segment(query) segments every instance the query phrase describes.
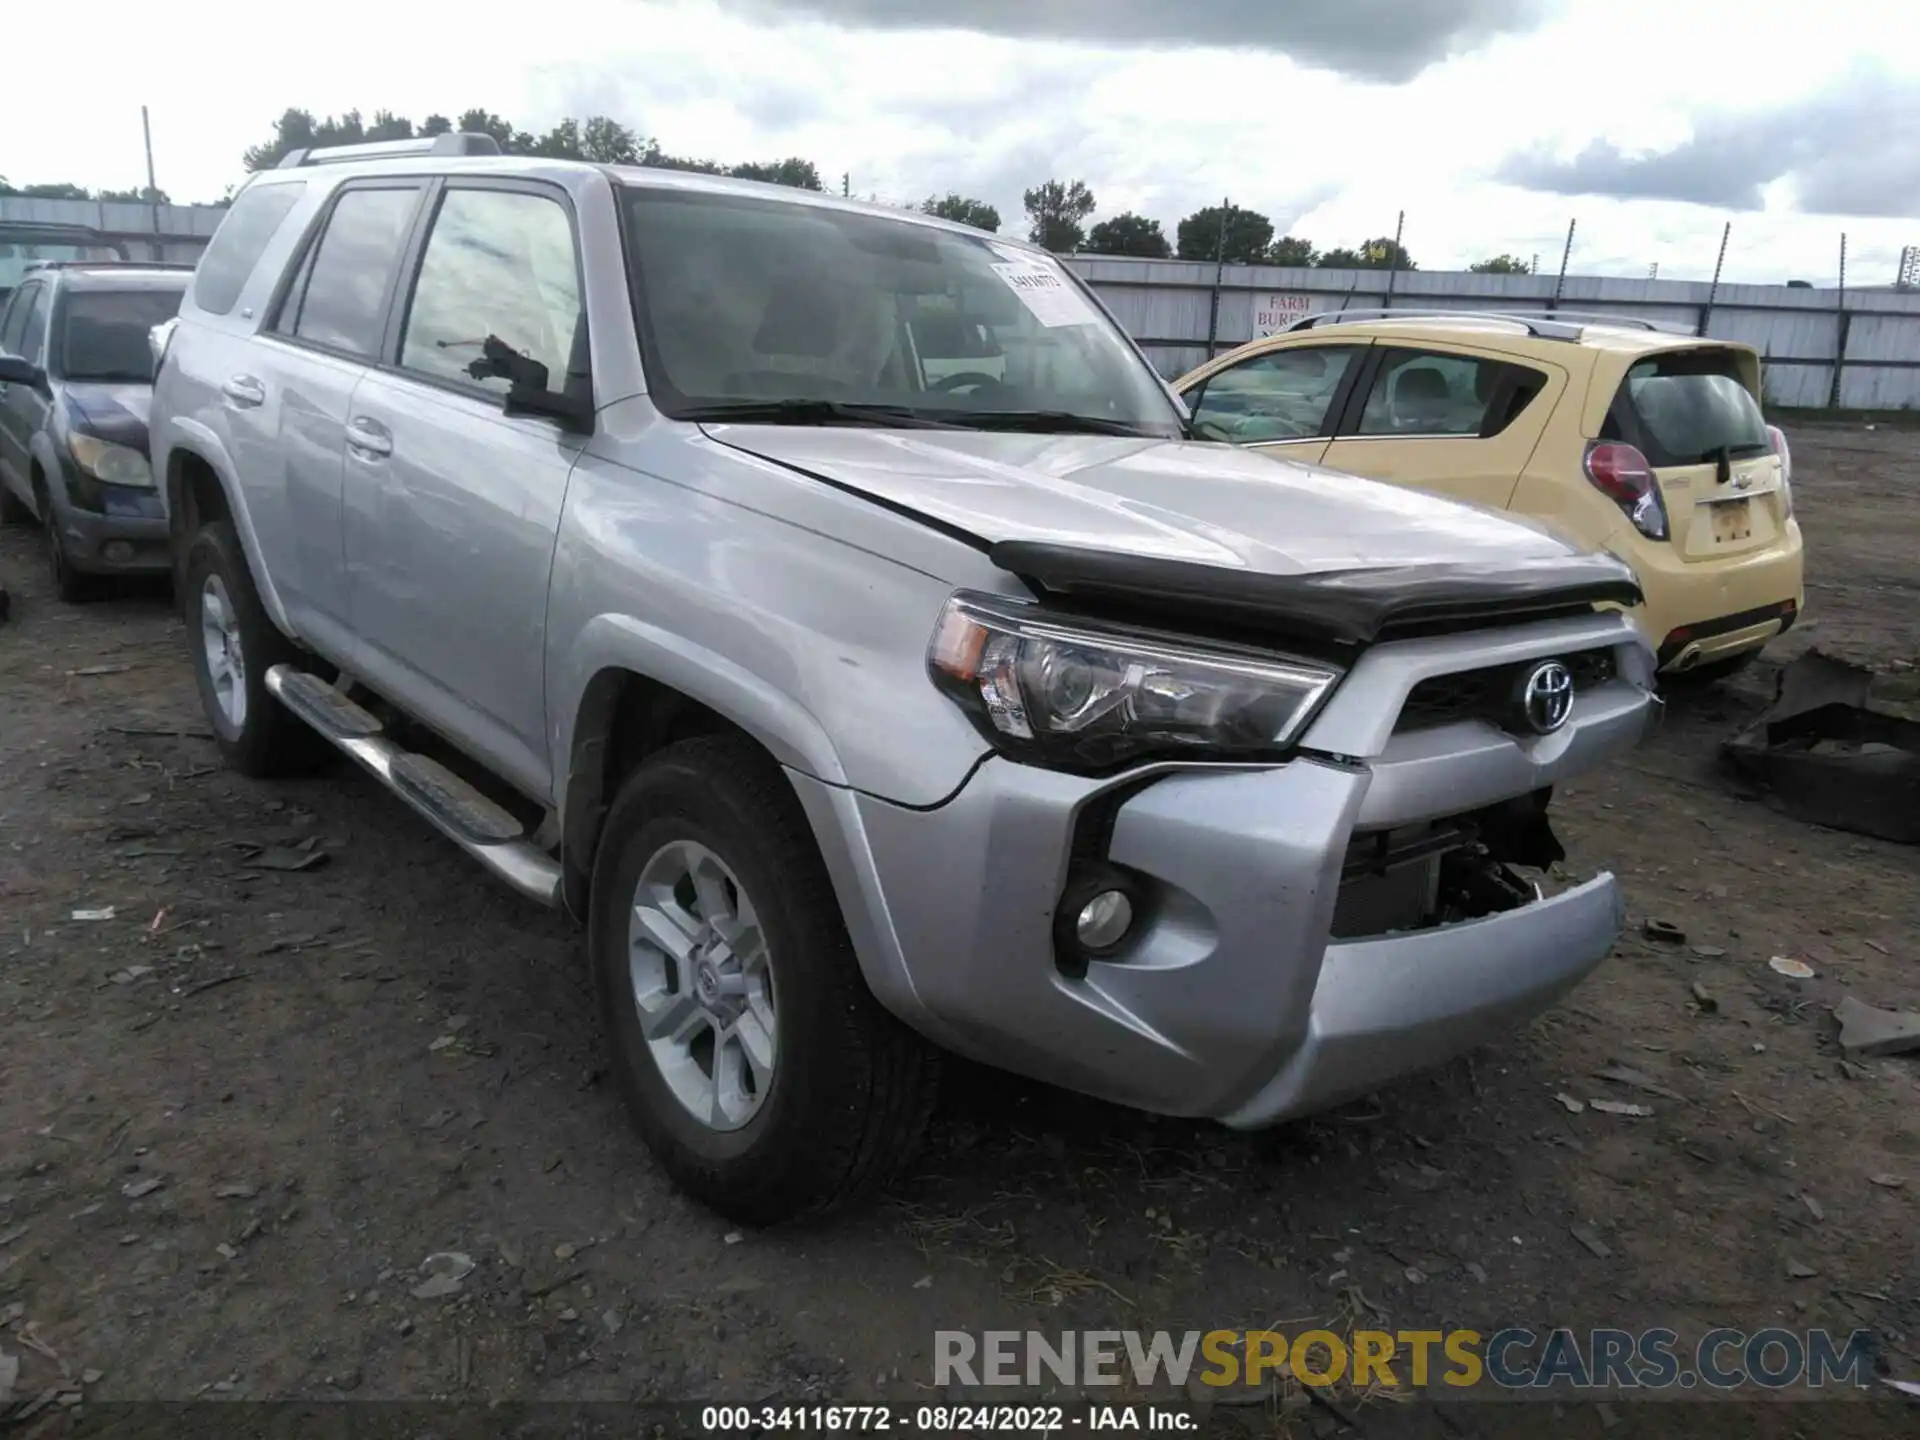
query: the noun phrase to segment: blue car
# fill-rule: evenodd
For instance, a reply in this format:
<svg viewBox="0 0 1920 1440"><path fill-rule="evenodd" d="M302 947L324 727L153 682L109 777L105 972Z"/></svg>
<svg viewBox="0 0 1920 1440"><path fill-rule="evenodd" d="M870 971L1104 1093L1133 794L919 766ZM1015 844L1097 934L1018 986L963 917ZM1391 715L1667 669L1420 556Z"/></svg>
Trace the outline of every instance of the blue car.
<svg viewBox="0 0 1920 1440"><path fill-rule="evenodd" d="M192 268L149 263L75 261L45 263L25 273L0 314L0 521L39 520L43 527L55 590L67 602L86 598L99 576L112 573L164 573L169 567L167 525L150 468L147 423L155 367L148 332L176 314Z"/></svg>

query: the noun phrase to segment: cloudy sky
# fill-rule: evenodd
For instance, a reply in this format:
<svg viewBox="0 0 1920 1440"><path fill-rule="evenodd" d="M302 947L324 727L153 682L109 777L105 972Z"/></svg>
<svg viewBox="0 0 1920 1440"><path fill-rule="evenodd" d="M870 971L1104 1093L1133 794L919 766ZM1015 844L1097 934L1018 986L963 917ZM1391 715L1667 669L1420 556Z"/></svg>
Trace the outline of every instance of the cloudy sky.
<svg viewBox="0 0 1920 1440"><path fill-rule="evenodd" d="M87 7L96 41L47 65L11 65L0 89L0 173L16 184L57 180L118 188L143 182L138 106L151 106L159 182L178 199L218 197L282 109L448 114L482 105L536 131L567 115L610 114L674 152L730 160L802 154L861 194L899 202L954 190L991 200L1017 229L1023 189L1049 177L1085 179L1105 216L1132 208L1172 226L1193 209L1227 196L1324 247L1389 232L1404 208L1408 248L1424 268L1449 268L1504 251L1556 266L1568 219L1578 217L1573 271L1699 279L1711 274L1723 222L1733 221L1726 279L1832 282L1843 229L1854 284L1890 282L1900 246L1920 243L1920 56L1893 0L1295 0L549 0L533 5L330 0L307 23L225 0L107 1Z"/></svg>

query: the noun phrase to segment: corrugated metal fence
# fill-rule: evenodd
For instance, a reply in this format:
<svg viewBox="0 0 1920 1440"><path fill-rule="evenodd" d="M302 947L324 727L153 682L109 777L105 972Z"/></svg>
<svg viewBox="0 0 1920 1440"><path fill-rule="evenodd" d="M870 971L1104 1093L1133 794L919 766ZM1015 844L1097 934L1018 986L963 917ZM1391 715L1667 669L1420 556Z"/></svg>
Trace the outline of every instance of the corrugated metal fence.
<svg viewBox="0 0 1920 1440"><path fill-rule="evenodd" d="M1875 409L1920 407L1920 293L1873 290L1820 290L1772 286L1588 277L1411 271L1391 275L1381 270L1307 269L1083 256L1069 260L1169 379L1192 368L1215 354L1310 311L1373 307L1541 311L1553 303L1558 282L1560 310L1634 316L1752 345L1763 355L1767 401L1785 406Z"/></svg>

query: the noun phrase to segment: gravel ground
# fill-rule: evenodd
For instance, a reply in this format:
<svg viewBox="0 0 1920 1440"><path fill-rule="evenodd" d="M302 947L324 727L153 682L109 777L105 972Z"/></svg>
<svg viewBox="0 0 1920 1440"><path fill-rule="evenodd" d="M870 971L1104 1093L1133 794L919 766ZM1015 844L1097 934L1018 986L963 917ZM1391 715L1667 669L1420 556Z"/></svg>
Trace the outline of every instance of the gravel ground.
<svg viewBox="0 0 1920 1440"><path fill-rule="evenodd" d="M1609 963L1563 1005L1500 1044L1336 1114L1252 1137L1150 1118L957 1066L918 1174L877 1208L804 1229L741 1234L671 1192L631 1134L603 1070L578 938L564 921L513 898L350 766L301 783L255 784L217 766L165 594L133 586L92 606L60 608L45 591L35 529L0 533L0 578L13 592L13 617L0 630L0 1354L20 1361L15 1404L55 1397L26 1427L67 1424L116 1401L205 1397L510 1401L799 1398L930 1400L934 1330L1473 1325L1872 1329L1885 1373L1920 1380L1920 1060L1841 1064L1830 1009L1843 996L1920 1009L1920 851L1804 826L1734 791L1714 771L1715 744L1763 703L1770 672L1680 697L1647 747L1556 797L1571 865L1621 874L1636 927ZM1912 682L1920 640L1920 435L1852 426L1793 435L1810 560L1809 618L1769 660L1818 644ZM1509 1405L1458 1411L1347 1394L1340 1405L1369 1435L1451 1433L1889 1433L1914 1419L1862 1405L1700 1406ZM1215 1429L1334 1434L1343 1422L1317 1406L1214 1410ZM445 1251L474 1262L453 1294L416 1299L424 1258ZM1561 1096L1643 1103L1648 1116L1569 1110ZM1637 938L1648 914L1685 928L1679 947ZM1796 982L1768 968L1775 954L1806 960L1816 977ZM1624 1063L1655 1090L1596 1077Z"/></svg>

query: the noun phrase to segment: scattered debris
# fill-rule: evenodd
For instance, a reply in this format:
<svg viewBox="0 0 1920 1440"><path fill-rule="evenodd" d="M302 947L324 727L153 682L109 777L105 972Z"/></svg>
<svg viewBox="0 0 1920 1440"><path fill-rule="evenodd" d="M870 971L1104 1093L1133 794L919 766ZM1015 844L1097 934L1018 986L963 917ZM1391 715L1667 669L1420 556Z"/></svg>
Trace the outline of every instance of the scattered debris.
<svg viewBox="0 0 1920 1440"><path fill-rule="evenodd" d="M214 1192L215 1198L224 1199L254 1199L258 1193L258 1187L248 1183L237 1183L218 1186Z"/></svg>
<svg viewBox="0 0 1920 1440"><path fill-rule="evenodd" d="M187 998L224 985L250 978L251 972L240 971L230 973L193 984L176 992L182 998Z"/></svg>
<svg viewBox="0 0 1920 1440"><path fill-rule="evenodd" d="M1816 973L1812 966L1797 958L1775 955L1768 960L1769 968L1781 975L1796 979L1812 979Z"/></svg>
<svg viewBox="0 0 1920 1440"><path fill-rule="evenodd" d="M1667 1099L1684 1102L1685 1097L1659 1083L1646 1073L1625 1065L1615 1064L1594 1073L1595 1077L1611 1081L1645 1091Z"/></svg>
<svg viewBox="0 0 1920 1440"><path fill-rule="evenodd" d="M245 867L280 872L298 872L316 869L326 864L329 858L326 852L313 848L292 848L281 846L268 846L242 861Z"/></svg>
<svg viewBox="0 0 1920 1440"><path fill-rule="evenodd" d="M1597 1258L1604 1259L1609 1258L1612 1254L1611 1248L1590 1228L1580 1225L1569 1226L1569 1232L1574 1238Z"/></svg>
<svg viewBox="0 0 1920 1440"><path fill-rule="evenodd" d="M1812 649L1781 671L1776 701L1768 711L1722 746L1722 757L1735 774L1765 786L1781 809L1802 821L1907 844L1920 844L1920 722L1869 708L1873 672Z"/></svg>
<svg viewBox="0 0 1920 1440"><path fill-rule="evenodd" d="M146 965L129 965L123 969L112 973L108 977L109 982L121 986L130 985L153 972L154 967Z"/></svg>
<svg viewBox="0 0 1920 1440"><path fill-rule="evenodd" d="M140 1199L161 1189L165 1183L164 1179L159 1177L147 1177L127 1184L121 1188L123 1196L130 1199Z"/></svg>
<svg viewBox="0 0 1920 1440"><path fill-rule="evenodd" d="M1887 1171L1869 1176L1869 1183L1882 1188L1893 1189L1902 1188L1906 1183L1905 1178Z"/></svg>
<svg viewBox="0 0 1920 1440"><path fill-rule="evenodd" d="M1689 986L1695 1001L1702 1013L1708 1014L1717 1013L1718 1009L1718 1002L1702 983L1695 981Z"/></svg>
<svg viewBox="0 0 1920 1440"><path fill-rule="evenodd" d="M1571 1113L1583 1113L1587 1106L1580 1100L1564 1092L1558 1092L1555 1097L1562 1106Z"/></svg>
<svg viewBox="0 0 1920 1440"><path fill-rule="evenodd" d="M130 672L135 666L129 663L116 663L114 664L97 664L70 670L66 672L69 677L95 677Z"/></svg>
<svg viewBox="0 0 1920 1440"><path fill-rule="evenodd" d="M1680 926L1664 919L1649 917L1642 922L1642 933L1647 939L1670 944L1684 944L1687 938L1686 933Z"/></svg>
<svg viewBox="0 0 1920 1440"><path fill-rule="evenodd" d="M1886 1010L1868 1005L1848 995L1833 1011L1840 1024L1839 1043L1843 1051L1871 1056L1893 1055L1920 1050L1920 1012Z"/></svg>
<svg viewBox="0 0 1920 1440"><path fill-rule="evenodd" d="M0 1351L0 1407L11 1404L14 1397L14 1387L19 1374L20 1362L18 1357Z"/></svg>
<svg viewBox="0 0 1920 1440"><path fill-rule="evenodd" d="M475 1262L467 1255L457 1252L437 1252L427 1256L420 1265L419 1272L426 1278L410 1292L415 1299L426 1300L441 1298L458 1293L462 1288L463 1281L475 1269Z"/></svg>
<svg viewBox="0 0 1920 1440"><path fill-rule="evenodd" d="M1592 1110L1602 1113L1622 1116L1639 1117L1651 1117L1654 1113L1652 1108L1640 1104L1601 1099L1592 1099L1586 1103Z"/></svg>
<svg viewBox="0 0 1920 1440"><path fill-rule="evenodd" d="M1692 954L1699 958L1706 959L1715 959L1724 958L1728 952L1724 947L1697 944L1690 947Z"/></svg>
<svg viewBox="0 0 1920 1440"><path fill-rule="evenodd" d="M430 1042L428 1048L430 1052L437 1052L449 1048L457 1043L457 1036L450 1034L443 1034Z"/></svg>
<svg viewBox="0 0 1920 1440"><path fill-rule="evenodd" d="M1786 1266L1786 1273L1789 1278L1796 1279L1806 1279L1818 1277L1819 1271L1799 1261L1789 1261Z"/></svg>
<svg viewBox="0 0 1920 1440"><path fill-rule="evenodd" d="M554 1247L554 1257L562 1262L572 1259L578 1252L578 1247L571 1243L562 1242Z"/></svg>
<svg viewBox="0 0 1920 1440"><path fill-rule="evenodd" d="M239 1251L231 1244L223 1241L217 1244L215 1248L217 1253L230 1262L238 1257Z"/></svg>
<svg viewBox="0 0 1920 1440"><path fill-rule="evenodd" d="M1749 1100L1738 1090L1728 1091L1739 1104L1751 1115L1767 1115L1790 1126L1798 1124L1793 1118L1769 1107L1757 1104Z"/></svg>
<svg viewBox="0 0 1920 1440"><path fill-rule="evenodd" d="M1483 1266L1476 1262L1468 1262L1465 1268L1470 1276L1479 1284L1486 1284L1488 1280L1488 1273Z"/></svg>
<svg viewBox="0 0 1920 1440"><path fill-rule="evenodd" d="M107 907L74 909L71 913L70 919L77 922L88 922L111 921L116 917L116 907L106 906Z"/></svg>
<svg viewBox="0 0 1920 1440"><path fill-rule="evenodd" d="M1877 941L1863 936L1863 943L1883 955L1890 955L1891 951L1888 948Z"/></svg>
<svg viewBox="0 0 1920 1440"><path fill-rule="evenodd" d="M922 1277L914 1282L912 1288L919 1290L930 1289L934 1285L933 1277L929 1274Z"/></svg>
<svg viewBox="0 0 1920 1440"><path fill-rule="evenodd" d="M1825 1213L1823 1205L1811 1193L1802 1193L1801 1199L1808 1210L1816 1221L1824 1221Z"/></svg>
<svg viewBox="0 0 1920 1440"><path fill-rule="evenodd" d="M24 1237L29 1231L31 1227L31 1222L25 1222L15 1226L4 1232L0 1232L0 1248L4 1248Z"/></svg>
<svg viewBox="0 0 1920 1440"><path fill-rule="evenodd" d="M724 1237L724 1243L728 1245L732 1245L740 1243L744 1237L740 1231L730 1231Z"/></svg>

